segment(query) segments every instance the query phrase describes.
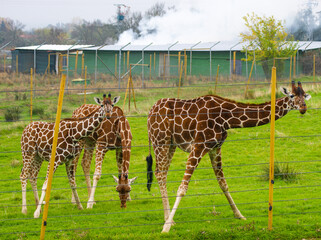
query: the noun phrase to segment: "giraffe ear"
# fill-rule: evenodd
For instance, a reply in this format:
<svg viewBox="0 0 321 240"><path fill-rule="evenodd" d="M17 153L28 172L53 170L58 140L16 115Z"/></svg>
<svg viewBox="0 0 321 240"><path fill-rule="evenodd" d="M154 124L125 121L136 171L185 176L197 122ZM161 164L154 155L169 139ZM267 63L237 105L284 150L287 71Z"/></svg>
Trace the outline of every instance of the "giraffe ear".
<svg viewBox="0 0 321 240"><path fill-rule="evenodd" d="M114 105L120 100L120 96L118 96L114 98L113 101L113 105Z"/></svg>
<svg viewBox="0 0 321 240"><path fill-rule="evenodd" d="M289 90L283 87L279 88L281 89L281 91L283 94L292 98L293 96L293 94L292 93L288 91Z"/></svg>
<svg viewBox="0 0 321 240"><path fill-rule="evenodd" d="M311 97L311 95L310 94L306 94L304 95L305 99L305 100L309 100Z"/></svg>
<svg viewBox="0 0 321 240"><path fill-rule="evenodd" d="M128 183L129 185L133 183L138 177L134 177L134 178L128 180Z"/></svg>
<svg viewBox="0 0 321 240"><path fill-rule="evenodd" d="M119 179L118 178L113 175L112 175L114 179L114 180L118 185Z"/></svg>
<svg viewBox="0 0 321 240"><path fill-rule="evenodd" d="M99 105L103 104L102 103L101 100L97 97L94 97L95 102Z"/></svg>

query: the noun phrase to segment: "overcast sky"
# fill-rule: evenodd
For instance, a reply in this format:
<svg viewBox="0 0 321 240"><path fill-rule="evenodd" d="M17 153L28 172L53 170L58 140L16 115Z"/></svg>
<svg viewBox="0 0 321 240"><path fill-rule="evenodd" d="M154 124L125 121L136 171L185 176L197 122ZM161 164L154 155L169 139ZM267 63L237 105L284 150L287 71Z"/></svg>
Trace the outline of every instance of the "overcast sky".
<svg viewBox="0 0 321 240"><path fill-rule="evenodd" d="M98 0L0 0L0 17L6 17L17 20L25 25L25 30L29 30L33 28L45 27L50 24L55 25L58 23L70 23L76 19L84 19L88 21L99 19L103 22L107 22L115 17L117 8L113 5L119 3L129 6L132 12L139 11L143 13L157 2L164 2L166 6L170 6L175 5L177 11L169 11L163 18L156 18L149 21L143 21L140 27L142 31L156 26L158 30L158 34L153 36L144 36L136 43L144 43L148 42L161 43L169 43L175 41L186 43L204 41L232 40L238 37L240 32L244 30L244 22L241 18L248 13L254 12L259 15L269 16L273 15L280 20L285 20L287 25L290 24L298 10L303 7L307 0L224 0L162 0L158 1L154 0L124 0L120 1ZM131 31L123 34L120 41L122 43L135 40ZM320 12L321 0L316 0L320 4L317 8Z"/></svg>

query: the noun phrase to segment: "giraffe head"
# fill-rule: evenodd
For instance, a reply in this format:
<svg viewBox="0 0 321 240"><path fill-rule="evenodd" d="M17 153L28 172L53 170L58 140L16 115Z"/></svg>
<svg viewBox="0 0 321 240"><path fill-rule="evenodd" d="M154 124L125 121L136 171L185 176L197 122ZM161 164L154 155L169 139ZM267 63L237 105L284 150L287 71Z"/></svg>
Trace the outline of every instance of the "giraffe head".
<svg viewBox="0 0 321 240"><path fill-rule="evenodd" d="M130 186L137 178L138 177L131 178L133 179L128 179L128 175L126 174L119 174L119 177L113 176L113 177L115 181L118 185L116 187L116 191L119 192L119 196L121 203L121 208L126 208L126 203L129 197L129 194L131 190L131 186Z"/></svg>
<svg viewBox="0 0 321 240"><path fill-rule="evenodd" d="M291 92L285 88L281 88L283 94L287 95L289 98L290 99L289 106L292 109L299 109L300 113L303 114L307 111L307 107L305 101L306 100L308 100L312 97L308 94L304 92L306 91L303 90L301 82L298 82L298 86L297 88L294 81L292 81L292 90Z"/></svg>
<svg viewBox="0 0 321 240"><path fill-rule="evenodd" d="M94 98L97 104L98 104L102 107L104 107L104 110L106 114L106 117L109 119L111 115L112 110L115 104L119 101L120 97L121 96L114 97L113 101L112 99L111 101L111 95L109 92L108 97L107 99L106 94L103 95L103 100L100 99L95 97L96 98Z"/></svg>

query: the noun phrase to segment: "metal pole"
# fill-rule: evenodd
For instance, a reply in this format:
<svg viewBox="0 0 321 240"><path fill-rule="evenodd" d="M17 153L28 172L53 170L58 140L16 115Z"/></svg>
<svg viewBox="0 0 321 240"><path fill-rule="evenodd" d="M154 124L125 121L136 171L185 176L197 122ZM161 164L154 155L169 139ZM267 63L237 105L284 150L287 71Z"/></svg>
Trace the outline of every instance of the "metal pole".
<svg viewBox="0 0 321 240"><path fill-rule="evenodd" d="M221 42L219 41L217 42L210 47L210 82L212 79L212 48L218 44L219 43Z"/></svg>
<svg viewBox="0 0 321 240"><path fill-rule="evenodd" d="M97 62L98 54L98 50L99 50L108 44L104 44L102 45L96 49L95 64L95 73L94 84L96 84L97 74L97 70L98 60Z"/></svg>
<svg viewBox="0 0 321 240"><path fill-rule="evenodd" d="M232 80L232 59L231 61L232 57L232 49L241 43L241 42L236 43L238 44L233 45L230 49L230 80Z"/></svg>
<svg viewBox="0 0 321 240"><path fill-rule="evenodd" d="M45 44L45 42L41 43L43 44L37 45L39 46L35 48L34 51L34 69L33 67L34 72L32 73L34 73L34 77L35 77L36 71L36 52L39 48Z"/></svg>
<svg viewBox="0 0 321 240"><path fill-rule="evenodd" d="M190 77L192 73L192 49L200 43L202 42L200 40L199 42L193 45L190 49Z"/></svg>
<svg viewBox="0 0 321 240"><path fill-rule="evenodd" d="M169 73L169 77L170 75L170 48L171 48L179 42L180 41L176 41L176 42L168 47L168 61ZM163 69L165 69L164 73L164 77L165 75L166 68ZM165 67L165 63L164 61L164 65Z"/></svg>
<svg viewBox="0 0 321 240"><path fill-rule="evenodd" d="M10 44L12 41L9 42L0 48L0 50L1 50Z"/></svg>
<svg viewBox="0 0 321 240"><path fill-rule="evenodd" d="M41 46L45 44L45 42L43 42L43 43L39 45L39 46L34 49L34 62L33 75L34 83L36 79L35 80L36 70L36 50L40 48ZM35 97L35 87L34 90L34 94L33 94Z"/></svg>
<svg viewBox="0 0 321 240"><path fill-rule="evenodd" d="M67 74L66 79L66 93L68 93L68 88L69 72L69 50L79 43L81 41L79 40L69 48L67 50L67 72L66 76Z"/></svg>
<svg viewBox="0 0 321 240"><path fill-rule="evenodd" d="M148 47L153 44L152 42L146 46L142 49L142 64L144 64L144 50ZM144 65L142 65L142 88L144 88Z"/></svg>
<svg viewBox="0 0 321 240"><path fill-rule="evenodd" d="M119 49L119 64L118 62L119 66L119 73L118 71L119 76L118 81L118 86L120 90L121 76L121 53L122 49L126 47L132 43L130 42L128 43Z"/></svg>

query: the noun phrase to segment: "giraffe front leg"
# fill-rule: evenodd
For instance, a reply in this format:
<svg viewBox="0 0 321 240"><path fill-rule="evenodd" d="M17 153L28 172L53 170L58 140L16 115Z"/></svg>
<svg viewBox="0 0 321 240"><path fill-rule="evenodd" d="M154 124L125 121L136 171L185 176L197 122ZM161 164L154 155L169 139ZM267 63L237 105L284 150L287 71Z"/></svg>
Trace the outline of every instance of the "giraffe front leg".
<svg viewBox="0 0 321 240"><path fill-rule="evenodd" d="M95 161L96 159L95 166L95 172L93 178L93 184L88 202L87 203L87 208L93 208L93 204L95 203L94 198L96 188L99 180L101 176L102 166L103 160L105 155L108 150L107 146L99 144L96 149L96 156Z"/></svg>
<svg viewBox="0 0 321 240"><path fill-rule="evenodd" d="M84 145L84 153L81 164L85 176L87 188L88 194L88 200L90 197L92 189L90 173L90 168L93 155L94 152L95 142L94 142L87 140Z"/></svg>
<svg viewBox="0 0 321 240"><path fill-rule="evenodd" d="M246 219L241 213L234 202L233 199L228 190L228 186L226 181L224 177L223 168L222 170L221 152L221 148L217 148L209 152L209 154L214 172L216 176L217 180L231 207L233 211L235 218L240 218L238 219L246 220Z"/></svg>
<svg viewBox="0 0 321 240"><path fill-rule="evenodd" d="M44 201L47 185L47 177L42 187L42 192L39 203L34 213L34 218L39 218L41 211L41 207L43 203L43 199Z"/></svg>

